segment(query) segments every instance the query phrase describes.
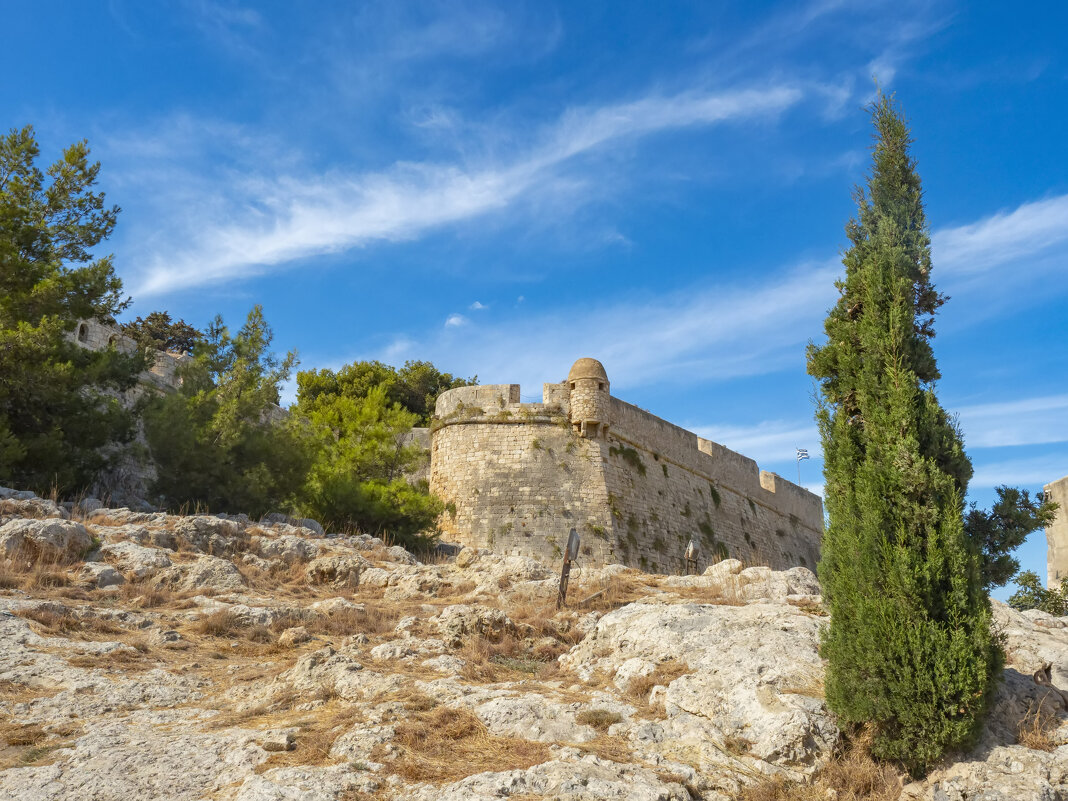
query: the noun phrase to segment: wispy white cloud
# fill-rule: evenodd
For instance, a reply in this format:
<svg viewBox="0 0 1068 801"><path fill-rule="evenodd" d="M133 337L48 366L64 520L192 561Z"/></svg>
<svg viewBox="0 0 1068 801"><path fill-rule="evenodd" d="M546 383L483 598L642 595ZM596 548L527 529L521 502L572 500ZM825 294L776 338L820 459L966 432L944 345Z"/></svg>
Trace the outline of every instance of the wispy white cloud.
<svg viewBox="0 0 1068 801"><path fill-rule="evenodd" d="M452 314L446 319L445 324L446 327L458 327L466 325L469 322L467 318L459 314Z"/></svg>
<svg viewBox="0 0 1068 801"><path fill-rule="evenodd" d="M469 307L469 309L474 310L484 310L489 308L488 305L483 304L476 300Z"/></svg>
<svg viewBox="0 0 1068 801"><path fill-rule="evenodd" d="M622 389L659 382L714 380L778 371L803 359L804 345L834 298L833 278L838 266L835 262L808 263L769 278L730 286L698 287L662 296L576 304L546 312L513 315L506 321L482 324L471 320L459 337L429 331L419 344L419 353L462 374L478 374L485 383L520 382L529 393L544 382L562 380L561 372L580 356L594 356L604 363L615 388Z"/></svg>
<svg viewBox="0 0 1068 801"><path fill-rule="evenodd" d="M795 449L799 447L808 449L812 458L820 458L820 438L816 424L797 421L769 420L748 426L726 425L714 425L696 426L691 429L700 436L716 442L756 460L760 464L795 460Z"/></svg>
<svg viewBox="0 0 1068 801"><path fill-rule="evenodd" d="M978 465L969 484L970 488L987 489L1000 485L1017 486L1036 489L1050 482L1068 474L1068 455L1061 453L1053 455L1041 455L988 463Z"/></svg>
<svg viewBox="0 0 1068 801"><path fill-rule="evenodd" d="M230 281L268 271L302 258L357 248L373 243L412 239L444 225L460 223L505 208L539 189L551 190L555 174L573 159L622 139L640 137L667 130L777 114L801 100L801 91L785 85L765 88L720 92L693 91L670 95L650 95L628 103L569 110L540 137L541 141L511 160L479 164L399 163L390 169L372 173L333 172L319 175L230 176L228 185L215 188L226 195L227 214L218 214L222 203L213 204L211 216L191 211L182 230L141 257L146 269L134 279L134 292L142 297L176 289Z"/></svg>
<svg viewBox="0 0 1068 801"><path fill-rule="evenodd" d="M967 446L983 448L1043 444L1068 441L1068 394L1061 394L985 404L966 406L957 410Z"/></svg>
<svg viewBox="0 0 1068 801"><path fill-rule="evenodd" d="M1007 265L1023 265L1031 258L1068 244L1068 194L1022 204L1012 211L1002 211L969 224L939 230L932 236L932 253L937 270L958 280L997 270ZM1062 254L1061 265L1068 261L1068 254Z"/></svg>

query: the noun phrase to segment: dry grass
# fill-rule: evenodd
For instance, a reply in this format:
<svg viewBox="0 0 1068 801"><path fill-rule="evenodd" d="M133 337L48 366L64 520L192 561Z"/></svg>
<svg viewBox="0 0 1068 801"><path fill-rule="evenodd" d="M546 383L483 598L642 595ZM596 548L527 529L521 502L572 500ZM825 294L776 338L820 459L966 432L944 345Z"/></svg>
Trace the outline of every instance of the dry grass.
<svg viewBox="0 0 1068 801"><path fill-rule="evenodd" d="M410 718L397 724L394 745L400 748L400 755L386 764L385 770L411 782L453 782L478 773L528 768L546 761L551 757L548 745L511 737L501 737L490 734L482 722L471 712L451 707L438 707L427 712L417 713ZM377 762L388 759L387 748L379 747L373 757Z"/></svg>
<svg viewBox="0 0 1068 801"><path fill-rule="evenodd" d="M87 616L83 617L75 616L70 610L59 612L44 608L20 610L18 615L37 624L41 633L48 635L60 634L86 640L98 640L105 636L110 639L114 635L125 633L124 629L114 622L105 618Z"/></svg>
<svg viewBox="0 0 1068 801"><path fill-rule="evenodd" d="M636 571L610 576L606 582L590 582L580 581L570 586L568 594L568 603L570 607L587 611L600 611L606 613L656 593L656 576L643 574Z"/></svg>
<svg viewBox="0 0 1068 801"><path fill-rule="evenodd" d="M342 610L328 616L319 615L312 620L303 623L309 633L345 636L361 633L374 636L392 633L403 612L397 605L365 603L363 609Z"/></svg>
<svg viewBox="0 0 1068 801"><path fill-rule="evenodd" d="M59 688L46 689L25 684L16 683L9 680L0 680L0 701L24 702L43 697L50 697L60 692Z"/></svg>
<svg viewBox="0 0 1068 801"><path fill-rule="evenodd" d="M340 701L331 702L316 710L313 718L297 722L298 731L295 740L295 747L292 751L278 752L256 767L256 772L261 773L271 768L306 765L322 765L331 762L329 753L336 739L364 720L363 712L357 707Z"/></svg>
<svg viewBox="0 0 1068 801"><path fill-rule="evenodd" d="M633 678L628 685L626 694L635 705L640 708L648 708L649 695L652 689L657 686L667 686L676 679L693 672L686 663L673 659L669 659L657 665L653 671L646 675Z"/></svg>
<svg viewBox="0 0 1068 801"><path fill-rule="evenodd" d="M158 586L145 582L129 582L120 586L119 597L135 608L148 609L153 608L186 609L195 607L195 603L191 599L195 594L211 595L206 591L176 591L163 586Z"/></svg>
<svg viewBox="0 0 1068 801"><path fill-rule="evenodd" d="M46 739L49 735L39 724L19 724L11 722L0 723L0 738L9 746L34 746Z"/></svg>
<svg viewBox="0 0 1068 801"><path fill-rule="evenodd" d="M906 778L891 766L874 762L869 752L870 737L862 736L843 752L834 757L806 784L791 782L781 777L768 778L745 789L739 797L739 801L826 801L830 797L842 801L897 801Z"/></svg>
<svg viewBox="0 0 1068 801"><path fill-rule="evenodd" d="M622 721L622 716L618 713L603 709L596 708L581 712L576 717L576 722L581 725L586 725L605 733L611 726Z"/></svg>
<svg viewBox="0 0 1068 801"><path fill-rule="evenodd" d="M1028 711L1018 724L1016 730L1017 742L1027 748L1036 750L1049 751L1055 750L1058 745L1052 734L1059 728L1061 722L1059 715L1052 711L1046 709L1044 703L1040 702L1037 705L1033 703L1029 704Z"/></svg>
<svg viewBox="0 0 1068 801"><path fill-rule="evenodd" d="M587 742L570 744L584 752L593 754L600 758L624 764L633 763L637 761L626 740L622 737L602 734Z"/></svg>
<svg viewBox="0 0 1068 801"><path fill-rule="evenodd" d="M45 764L48 756L58 749L70 745L70 741L53 739L54 735L68 737L80 729L76 724L57 728L50 734L37 724L20 724L10 721L0 721L0 738L9 748L0 750L0 771L13 767L37 765Z"/></svg>
<svg viewBox="0 0 1068 801"><path fill-rule="evenodd" d="M821 699L824 698L825 692L823 677L814 673L806 673L784 684L780 689L780 693L786 693Z"/></svg>
<svg viewBox="0 0 1068 801"><path fill-rule="evenodd" d="M468 638L458 654L466 662L460 672L463 678L476 683L491 683L513 680L523 675L546 679L560 671L552 648L549 654L543 654L536 649L506 633L496 643L479 636Z"/></svg>
<svg viewBox="0 0 1068 801"><path fill-rule="evenodd" d="M274 636L269 628L265 626L252 624L226 608L206 616L192 624L191 629L196 633L212 637L232 639L240 638L254 643L267 644L274 642Z"/></svg>
<svg viewBox="0 0 1068 801"><path fill-rule="evenodd" d="M40 596L49 596L56 595L58 590L70 590L74 582L68 572L68 567L73 560L59 558L54 556L44 557L33 551L24 549L0 564L0 589L15 590L19 589Z"/></svg>
<svg viewBox="0 0 1068 801"><path fill-rule="evenodd" d="M74 667L97 669L125 673L130 671L149 670L156 666L156 661L146 656L146 651L122 649L106 653L82 654L65 657L68 664Z"/></svg>

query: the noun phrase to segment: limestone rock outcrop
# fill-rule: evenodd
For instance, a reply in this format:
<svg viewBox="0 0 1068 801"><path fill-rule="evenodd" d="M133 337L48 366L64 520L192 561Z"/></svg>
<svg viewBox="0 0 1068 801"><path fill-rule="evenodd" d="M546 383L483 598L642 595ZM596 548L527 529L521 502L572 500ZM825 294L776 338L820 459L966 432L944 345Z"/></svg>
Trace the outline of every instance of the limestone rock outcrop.
<svg viewBox="0 0 1068 801"><path fill-rule="evenodd" d="M77 509L73 518L37 516L44 506L1 512L0 675L0 799L69 801L164 797L175 801L396 798L436 801L496 799L731 801L765 781L812 782L839 745L838 730L823 701L819 636L827 619L815 576L805 568L775 571L727 559L694 576L655 576L619 566L579 567L571 574L570 608L556 609L558 575L534 559L465 547L455 559L420 559L369 535L323 536L293 521L173 515L124 509ZM1008 655L1004 679L977 748L952 758L922 782L903 783L900 798L925 801L1066 801L1068 795L1068 620L993 604ZM36 499L0 490L0 502L24 504Z"/></svg>

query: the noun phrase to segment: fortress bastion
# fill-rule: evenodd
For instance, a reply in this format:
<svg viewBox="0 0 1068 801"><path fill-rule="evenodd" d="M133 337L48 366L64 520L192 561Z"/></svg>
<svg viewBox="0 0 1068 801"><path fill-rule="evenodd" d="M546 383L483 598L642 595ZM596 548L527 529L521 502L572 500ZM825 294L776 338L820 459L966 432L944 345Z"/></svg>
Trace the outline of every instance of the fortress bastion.
<svg viewBox="0 0 1068 801"><path fill-rule="evenodd" d="M431 436L430 486L448 505L440 521L446 540L547 561L559 561L571 527L583 538L579 561L591 565L619 563L661 573L686 572L685 552L691 540L698 546L697 570L727 556L780 569L798 566L816 567L823 527L821 498L771 472L761 471L754 461L612 396L607 374L599 361L585 357L574 364L565 383L544 383L542 403L520 403L520 386L513 384L462 387L444 392L437 400Z"/></svg>

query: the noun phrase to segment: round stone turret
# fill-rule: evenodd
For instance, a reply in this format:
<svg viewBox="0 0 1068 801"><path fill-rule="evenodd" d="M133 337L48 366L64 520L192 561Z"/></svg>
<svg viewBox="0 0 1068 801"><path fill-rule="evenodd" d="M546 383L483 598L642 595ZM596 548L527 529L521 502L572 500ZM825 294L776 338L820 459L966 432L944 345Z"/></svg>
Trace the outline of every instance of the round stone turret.
<svg viewBox="0 0 1068 801"><path fill-rule="evenodd" d="M596 359L585 357L576 361L570 370L567 381L570 397L570 421L576 433L583 437L592 438L605 437L610 425L609 412L610 386L604 366Z"/></svg>

